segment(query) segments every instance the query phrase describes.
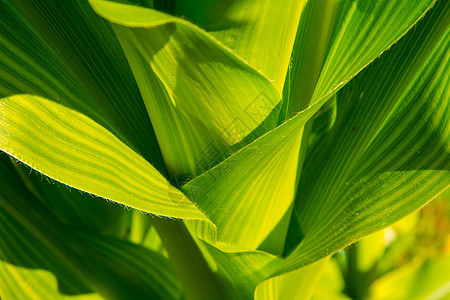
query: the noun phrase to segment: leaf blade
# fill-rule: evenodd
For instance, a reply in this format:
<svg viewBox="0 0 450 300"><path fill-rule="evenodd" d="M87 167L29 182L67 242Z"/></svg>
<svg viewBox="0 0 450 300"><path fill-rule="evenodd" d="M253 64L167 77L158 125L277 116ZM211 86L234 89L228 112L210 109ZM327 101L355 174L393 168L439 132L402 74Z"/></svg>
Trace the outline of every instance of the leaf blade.
<svg viewBox="0 0 450 300"><path fill-rule="evenodd" d="M219 162L233 152L233 146L238 145L264 121L274 109L281 98L280 94L267 79L209 34L184 20L149 9L97 0L91 0L91 5L102 16L111 22L126 54L139 86L160 143L165 162L171 176L180 175L190 176L201 173ZM272 129L276 124L278 115L274 115L265 129ZM173 121L167 127L167 117Z"/></svg>
<svg viewBox="0 0 450 300"><path fill-rule="evenodd" d="M108 131L87 117L79 113L40 97L21 95L0 100L0 109L2 113L0 124L0 148L4 151L38 171L50 177L67 185L83 190L101 197L113 200L140 210L171 217L190 218L208 220L180 191L175 188L152 166Z"/></svg>
<svg viewBox="0 0 450 300"><path fill-rule="evenodd" d="M450 32L448 28L448 3L440 2L418 26L417 30L411 32L358 78L354 86L346 86L339 95L343 101L338 107L338 120L329 137L323 141L311 155L306 169L309 176L304 178L300 186L304 197L296 205L297 218L306 237L287 260L279 273L307 264L342 248L367 234L379 230L430 201L449 185L450 173L448 169L448 139L449 121L447 112L449 107L448 80L449 57L445 50L450 40Z"/></svg>

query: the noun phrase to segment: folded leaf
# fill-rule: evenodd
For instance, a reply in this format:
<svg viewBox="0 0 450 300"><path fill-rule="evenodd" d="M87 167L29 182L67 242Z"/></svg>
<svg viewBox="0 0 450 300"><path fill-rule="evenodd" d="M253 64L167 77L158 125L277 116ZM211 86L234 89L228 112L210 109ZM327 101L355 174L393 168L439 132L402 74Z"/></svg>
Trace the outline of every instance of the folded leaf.
<svg viewBox="0 0 450 300"><path fill-rule="evenodd" d="M221 251L213 246L205 242L200 242L199 245L212 270L220 276L224 282L224 286L227 286L227 290L231 299L253 299L253 293L258 284L270 275L277 267L281 265L282 260L275 256L262 251L225 252Z"/></svg>
<svg viewBox="0 0 450 300"><path fill-rule="evenodd" d="M240 142L260 125L272 111L281 98L280 94L266 78L210 35L192 24L182 20L151 9L97 0L91 0L91 4L98 14L111 21L132 69L151 118L170 175L191 175L201 173L221 161L232 152L232 146ZM278 116L274 115L272 122L266 126L266 130L273 128L276 124Z"/></svg>
<svg viewBox="0 0 450 300"><path fill-rule="evenodd" d="M232 1L224 0L216 1L204 0L200 1L190 0L176 1L174 13L185 17L208 32L235 52L251 65L271 79L274 85L280 93L282 91L292 49L297 30L297 25L304 6L307 1L303 0L298 1L290 0L272 0L256 1L248 0Z"/></svg>
<svg viewBox="0 0 450 300"><path fill-rule="evenodd" d="M301 138L298 133L304 125L328 99L323 99L288 121L240 150L213 168L187 183L182 189L208 216L217 227L217 241L210 241L221 249L228 251L242 249L257 249L286 213L293 201L296 188L296 178L298 154ZM207 233L202 223L195 223L189 223L198 236L208 240Z"/></svg>

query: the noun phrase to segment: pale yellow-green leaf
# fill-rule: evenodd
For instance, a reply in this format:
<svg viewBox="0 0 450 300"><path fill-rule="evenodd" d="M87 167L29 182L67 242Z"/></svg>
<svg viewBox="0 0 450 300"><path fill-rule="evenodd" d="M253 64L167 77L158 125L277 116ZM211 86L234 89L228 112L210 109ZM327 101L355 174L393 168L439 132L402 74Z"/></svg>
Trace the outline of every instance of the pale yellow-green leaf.
<svg viewBox="0 0 450 300"><path fill-rule="evenodd" d="M177 189L170 184L155 168L123 143L115 136L92 120L77 112L43 98L27 95L18 95L0 100L0 149L38 171L53 179L80 190L150 213L172 217L197 219L207 221L205 215Z"/></svg>
<svg viewBox="0 0 450 300"><path fill-rule="evenodd" d="M240 142L257 128L272 111L281 99L281 95L267 78L231 51L211 35L187 21L153 10L136 6L97 0L90 0L91 4L97 13L111 22L127 57L145 102L162 151L165 163L171 176L178 175L187 176L203 172L227 157L233 150L232 146ZM275 115L266 127L266 130L274 127L279 116Z"/></svg>

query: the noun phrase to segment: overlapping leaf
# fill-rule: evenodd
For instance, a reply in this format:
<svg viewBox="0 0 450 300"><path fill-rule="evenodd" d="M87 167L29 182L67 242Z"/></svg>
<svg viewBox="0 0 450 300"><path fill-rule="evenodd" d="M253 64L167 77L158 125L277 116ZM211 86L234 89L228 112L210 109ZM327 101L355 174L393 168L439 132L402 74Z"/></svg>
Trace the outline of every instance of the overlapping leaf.
<svg viewBox="0 0 450 300"><path fill-rule="evenodd" d="M221 251L208 243L200 241L199 245L212 270L221 278L228 294L223 296L223 298L238 299L252 299L254 296L254 291L257 285L274 271L278 267L282 264L282 260L275 256L262 251L225 252Z"/></svg>
<svg viewBox="0 0 450 300"><path fill-rule="evenodd" d="M192 22L206 30L250 64L269 78L280 93L282 91L300 16L307 1L303 0L298 1L288 0L269 0L257 1L247 0L235 1L221 0L217 1L205 0L200 1L189 0L185 1L176 1L174 13L185 17Z"/></svg>
<svg viewBox="0 0 450 300"><path fill-rule="evenodd" d="M290 78L290 85L289 96L283 100L286 102L288 118L309 105L313 94L326 57L327 51L330 46L330 40L332 32L339 0L309 0L306 5L298 26L296 38L292 53L292 64Z"/></svg>
<svg viewBox="0 0 450 300"><path fill-rule="evenodd" d="M38 171L62 183L104 198L112 200L150 213L172 217L208 220L200 210L178 190L174 187L152 166L145 160L124 144L116 137L92 120L77 112L40 97L25 95L20 95L0 100L0 149Z"/></svg>
<svg viewBox="0 0 450 300"><path fill-rule="evenodd" d="M231 146L240 142L260 125L282 98L269 80L259 73L206 32L183 20L149 9L135 6L95 0L90 2L94 9L102 16L111 21L132 68L156 132L166 165L171 175L189 175L201 173L225 158L232 151ZM268 130L275 125L278 116L274 116L272 124L268 124Z"/></svg>
<svg viewBox="0 0 450 300"><path fill-rule="evenodd" d="M224 250L243 249L257 249L285 214L292 203L296 188L296 170L301 136L298 136L298 132L304 125L327 100L323 99L287 122L256 140L213 168L187 183L182 189L205 213L217 227L217 241L209 241ZM203 222L189 223L197 235L208 240L209 227L205 227Z"/></svg>
<svg viewBox="0 0 450 300"><path fill-rule="evenodd" d="M2 14L3 25L0 29L1 68L0 97L26 93L42 96L82 112L111 131L148 160L161 172L165 171L152 127L131 71L120 46L110 25L93 12L86 0L78 1L20 1L2 0L0 3Z"/></svg>
<svg viewBox="0 0 450 300"><path fill-rule="evenodd" d="M0 231L0 295L6 299L51 299L63 299L67 298L82 299L98 299L97 294L103 298L114 299L141 297L152 297L166 299L177 299L180 295L180 288L169 262L162 256L143 248L118 239L102 236L86 231L76 231L61 223L39 203L23 184L6 156L2 153L0 164Z"/></svg>
<svg viewBox="0 0 450 300"><path fill-rule="evenodd" d="M450 36L448 24L450 10L448 2L440 2L422 22L400 42L338 95L338 118L332 132L318 144L309 157L299 189L302 194L296 205L297 217L305 236L298 248L293 252L279 272L291 270L325 256L353 242L363 236L386 226L423 205L437 195L449 185L449 121L448 117L449 105L448 85L449 81L449 57L447 52Z"/></svg>
<svg viewBox="0 0 450 300"><path fill-rule="evenodd" d="M2 4L13 17L1 33L0 47L8 50L0 62L12 79L0 84L4 95L25 91L53 98L88 115L101 125L80 114L41 98L15 97L0 100L0 144L2 149L51 177L70 185L142 210L174 217L201 219L207 222L189 222L192 231L223 250L255 249L261 246L289 212L296 189L296 176L302 128L329 97L408 30L435 1L342 1L337 8L336 20L329 50L323 44L319 47L325 66L316 87L316 72L306 95L316 88L313 100L319 102L187 184L182 189L198 204L199 210L147 162L119 140L142 152L147 161L161 163L138 133L142 127L148 133L141 104L125 62L110 29L75 4L69 7L92 23L70 26L75 20L64 6L52 2L42 10L33 2L20 1L18 7L27 12L28 22L14 3ZM445 51L449 42L449 5L442 0L418 27L338 93L336 124L326 138L317 138L310 153L297 198L295 220L307 236L276 274L293 270L326 256L368 233L383 227L424 204L448 185L448 103L449 62ZM151 10L93 0L94 7L112 22L137 81L171 174L191 175L207 170L246 142L245 138L268 116L278 102L287 64L286 54L293 37L292 25L299 16L302 1L273 7L275 2L201 2L205 10L196 17L181 4L175 11L212 30L209 34L185 21ZM274 268L270 259L239 253L223 253L208 245L211 265L217 264L223 276L245 295ZM291 273L265 281L257 290L258 295L280 295L281 287L289 282ZM86 44L101 49L108 62L89 56L90 47L83 49L77 62L77 47ZM232 274L237 270L243 274L246 264L259 271L240 283ZM31 51L13 36L17 33L26 34L38 46ZM278 28L268 29L273 21L259 16L287 16ZM12 275L25 272L8 263L1 266ZM218 226L217 240L211 236L211 225L201 210ZM129 95L137 106L136 114L123 100ZM282 54L273 62L266 58L274 48ZM123 70L124 78L108 82L115 72ZM40 273L48 287L55 288L48 274ZM209 18L228 5L213 25ZM99 42L102 37L112 42L110 51ZM274 126L275 115L261 131L267 131ZM142 240L143 232L135 231L132 239ZM94 250L104 256L113 248ZM81 282L82 290L88 292L89 282ZM108 109L108 96L113 99L114 108ZM108 75L104 78L95 76L99 70ZM274 86L256 69L275 81ZM115 54L119 57L119 67L114 66ZM270 29L269 40L260 39ZM130 90L124 92L120 88L123 82ZM35 62L36 55L44 57L43 61ZM286 38L286 45L274 42ZM137 117L141 126L129 120ZM243 7L253 8L240 15ZM86 238L91 246L100 244ZM49 68L49 61L55 62L55 68ZM131 114L117 114L123 109ZM113 132L118 139L101 126ZM304 269L295 272L306 274Z"/></svg>
<svg viewBox="0 0 450 300"><path fill-rule="evenodd" d="M431 0L397 1L393 0L385 1L372 1L359 0L355 1L340 1L335 14L336 20L333 25L333 33L324 64L313 95L313 102L343 86L361 70L376 58L409 30L426 12L437 1Z"/></svg>
<svg viewBox="0 0 450 300"><path fill-rule="evenodd" d="M87 1L71 1L63 3L59 1L17 1L1 0L0 7L2 14L2 25L0 29L0 97L24 93L38 95L82 112L112 132L155 166L160 172L166 172L151 125L133 76L110 25L97 16L91 9ZM27 180L34 190L38 190L42 197L37 197L63 221L77 227L82 226L103 230L120 224L126 211L114 209L104 201L92 200L90 196L71 193L54 185L49 185L32 178Z"/></svg>
<svg viewBox="0 0 450 300"><path fill-rule="evenodd" d="M291 87L288 108L290 116L328 94L335 92L346 84L352 78L408 31L417 21L436 1L431 0L423 1L340 1L310 0L307 4L300 21L292 57L293 65L291 75Z"/></svg>

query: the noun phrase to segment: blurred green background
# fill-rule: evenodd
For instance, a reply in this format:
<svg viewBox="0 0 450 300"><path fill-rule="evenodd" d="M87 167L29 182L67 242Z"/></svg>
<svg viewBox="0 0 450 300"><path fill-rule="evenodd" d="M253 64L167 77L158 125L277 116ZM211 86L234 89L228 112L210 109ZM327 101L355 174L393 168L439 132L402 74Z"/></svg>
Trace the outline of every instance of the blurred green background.
<svg viewBox="0 0 450 300"><path fill-rule="evenodd" d="M334 255L325 268L313 298L314 300L339 299L401 300L422 299L432 300L450 299L450 189L448 189L420 210L406 217L384 230L375 233L340 251Z"/></svg>

